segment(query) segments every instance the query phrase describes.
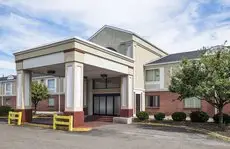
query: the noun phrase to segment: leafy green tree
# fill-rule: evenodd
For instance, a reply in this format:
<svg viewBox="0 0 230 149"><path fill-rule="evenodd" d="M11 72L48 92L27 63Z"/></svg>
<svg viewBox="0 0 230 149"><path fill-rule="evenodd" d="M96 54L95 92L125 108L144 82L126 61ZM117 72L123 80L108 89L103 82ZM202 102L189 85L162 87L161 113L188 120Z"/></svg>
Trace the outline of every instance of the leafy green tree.
<svg viewBox="0 0 230 149"><path fill-rule="evenodd" d="M45 84L37 82L32 82L31 94L31 98L33 105L34 103L35 110L34 108L36 114L37 108L37 106L39 102L48 98L49 97L48 93L48 89L45 85Z"/></svg>
<svg viewBox="0 0 230 149"><path fill-rule="evenodd" d="M169 89L172 92L178 93L181 96L177 99L182 100L189 97L196 97L201 100L205 100L206 101L216 108L217 108L220 115L219 121L219 125L223 128L223 109L225 105L230 103L230 48L225 46L218 46L207 49L207 48L202 49L203 53L199 60L190 60L184 59L181 63L179 69L173 75Z"/></svg>

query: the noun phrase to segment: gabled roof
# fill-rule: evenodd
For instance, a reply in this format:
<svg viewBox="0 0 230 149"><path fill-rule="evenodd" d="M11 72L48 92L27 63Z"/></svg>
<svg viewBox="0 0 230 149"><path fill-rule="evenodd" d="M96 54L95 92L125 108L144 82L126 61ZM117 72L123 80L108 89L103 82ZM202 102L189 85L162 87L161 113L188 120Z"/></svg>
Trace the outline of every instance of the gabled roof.
<svg viewBox="0 0 230 149"><path fill-rule="evenodd" d="M164 63L173 62L177 62L183 60L184 58L191 59L196 59L200 57L205 51L206 50L195 50L197 51L192 51L179 53L171 54L166 56L154 61L150 62L147 64L145 65L157 64Z"/></svg>
<svg viewBox="0 0 230 149"><path fill-rule="evenodd" d="M160 51L166 54L169 54L166 52L154 45L150 42L145 39L137 34L131 31L127 30L112 26L106 25L105 25L101 28L88 39L89 41L95 37L97 35L103 30L106 28L108 28L122 32L129 34L130 34L137 37L141 39L147 43L154 47Z"/></svg>
<svg viewBox="0 0 230 149"><path fill-rule="evenodd" d="M18 77L15 75L11 75L4 77L0 77L0 81L13 80L14 80Z"/></svg>

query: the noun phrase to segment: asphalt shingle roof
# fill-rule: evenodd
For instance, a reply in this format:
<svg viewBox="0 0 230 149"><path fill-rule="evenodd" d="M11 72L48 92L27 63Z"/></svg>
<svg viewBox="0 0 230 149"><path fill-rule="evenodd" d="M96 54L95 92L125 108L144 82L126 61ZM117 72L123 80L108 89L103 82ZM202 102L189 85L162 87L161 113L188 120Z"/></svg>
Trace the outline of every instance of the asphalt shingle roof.
<svg viewBox="0 0 230 149"><path fill-rule="evenodd" d="M205 51L203 50L197 50L195 51L185 52L172 54L168 55L157 60L153 61L147 64L153 64L164 63L169 62L180 61L185 58L190 59L195 59L200 57Z"/></svg>
<svg viewBox="0 0 230 149"><path fill-rule="evenodd" d="M5 76L7 77L0 77L0 81L6 81L7 80L9 76ZM12 81L13 80L17 79L16 78L16 75L12 75L13 77Z"/></svg>

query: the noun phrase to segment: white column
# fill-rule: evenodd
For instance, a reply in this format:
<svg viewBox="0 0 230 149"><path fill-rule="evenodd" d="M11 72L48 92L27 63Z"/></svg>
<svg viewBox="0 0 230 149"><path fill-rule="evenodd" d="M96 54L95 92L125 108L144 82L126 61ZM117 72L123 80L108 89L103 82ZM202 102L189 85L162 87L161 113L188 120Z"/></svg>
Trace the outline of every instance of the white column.
<svg viewBox="0 0 230 149"><path fill-rule="evenodd" d="M65 66L66 71L65 73L66 85L66 89L65 111L70 112L83 111L83 64L81 63L73 62L69 62L71 63L66 63Z"/></svg>
<svg viewBox="0 0 230 149"><path fill-rule="evenodd" d="M88 81L88 98L87 96L88 104L88 115L93 115L93 91L92 93L93 85L93 81L94 80L90 79Z"/></svg>
<svg viewBox="0 0 230 149"><path fill-rule="evenodd" d="M164 89L165 88L164 85L164 67L161 67L160 70L160 89Z"/></svg>
<svg viewBox="0 0 230 149"><path fill-rule="evenodd" d="M87 79L84 79L83 90L83 96L84 94L83 98L83 102L84 108L87 107Z"/></svg>
<svg viewBox="0 0 230 149"><path fill-rule="evenodd" d="M128 75L126 76L122 76L121 81L121 116L130 117L133 113L134 94L133 85L133 77L132 75Z"/></svg>
<svg viewBox="0 0 230 149"><path fill-rule="evenodd" d="M141 104L142 102L141 106L141 108L142 106L141 111L145 111L145 94L144 90L141 94Z"/></svg>
<svg viewBox="0 0 230 149"><path fill-rule="evenodd" d="M17 71L17 96L16 105L16 109L31 109L31 102L32 104L31 99L31 73L27 71L21 70L19 71Z"/></svg>

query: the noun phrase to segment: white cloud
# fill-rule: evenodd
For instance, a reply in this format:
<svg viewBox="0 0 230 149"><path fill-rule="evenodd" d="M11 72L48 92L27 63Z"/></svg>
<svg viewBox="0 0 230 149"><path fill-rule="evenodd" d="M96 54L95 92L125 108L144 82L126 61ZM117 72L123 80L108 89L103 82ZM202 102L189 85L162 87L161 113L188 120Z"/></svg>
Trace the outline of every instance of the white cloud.
<svg viewBox="0 0 230 149"><path fill-rule="evenodd" d="M63 26L67 26L74 32L78 27L79 22L80 23L87 27L84 31L85 36L89 36L98 29L105 24L113 25L134 31L146 38L159 47L170 53L179 52L197 49L207 45L221 44L228 38L226 34L230 32L230 29L227 27L228 23L220 23L218 22L228 17L230 12L224 12L208 16L209 17L201 17L198 11L200 4L212 2L209 0L196 0L192 1L188 0L159 0L144 0L140 1L136 0L125 0L127 1L119 0L99 0L95 1L89 0L65 0L67 1L59 0L40 0L31 2L31 0L14 0L10 1L3 1L3 4L10 6L26 14L40 18L46 18L54 22ZM21 39L13 38L4 38L8 41L15 41L19 44L24 44L30 46L50 40L59 38L58 35L50 35L49 33L41 32L40 33L39 28L33 28L33 31L29 30L21 25L19 31L21 35ZM33 20L24 20L18 17L16 22L23 22L32 26L39 26L41 22L37 22ZM229 4L229 0L220 0L218 1L224 5ZM204 27L201 31L196 24L202 22ZM33 40L29 39L33 36ZM12 24L9 19L10 24Z"/></svg>
<svg viewBox="0 0 230 149"><path fill-rule="evenodd" d="M0 68L7 69L8 69L11 68L9 69L14 68L15 70L15 63L13 62L4 61L0 60Z"/></svg>

